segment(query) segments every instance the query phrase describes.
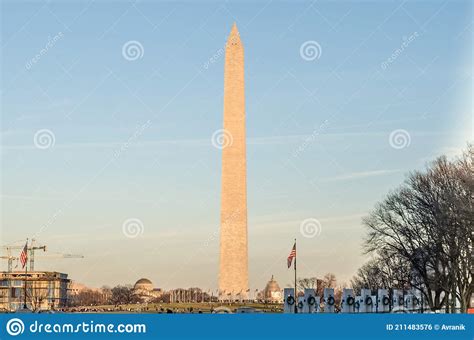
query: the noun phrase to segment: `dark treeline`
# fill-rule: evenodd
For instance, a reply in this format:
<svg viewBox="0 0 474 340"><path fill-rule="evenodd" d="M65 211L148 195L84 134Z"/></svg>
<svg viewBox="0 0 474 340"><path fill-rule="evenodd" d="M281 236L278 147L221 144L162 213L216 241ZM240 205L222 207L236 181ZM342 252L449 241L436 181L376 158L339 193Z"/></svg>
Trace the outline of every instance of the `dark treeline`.
<svg viewBox="0 0 474 340"><path fill-rule="evenodd" d="M448 312L454 312L457 303L463 313L467 310L473 289L472 270L473 260L472 256L474 224L474 148L470 144L461 157L451 160L444 156L438 158L423 171L413 171L400 187L387 195L385 199L377 205L363 222L367 231L363 246L366 253L372 255L372 259L360 268L351 285L357 290L363 288L416 289L422 294L426 302L432 310L444 309Z"/></svg>

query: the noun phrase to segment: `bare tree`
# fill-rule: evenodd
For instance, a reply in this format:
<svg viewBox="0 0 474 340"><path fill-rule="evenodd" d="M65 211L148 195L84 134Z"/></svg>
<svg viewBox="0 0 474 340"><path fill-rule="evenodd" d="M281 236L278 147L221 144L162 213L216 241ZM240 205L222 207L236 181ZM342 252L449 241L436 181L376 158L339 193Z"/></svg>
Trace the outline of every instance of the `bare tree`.
<svg viewBox="0 0 474 340"><path fill-rule="evenodd" d="M121 286L123 285L118 285L111 289L111 293L112 293L110 301L116 306L124 304L129 304L137 302L137 298L133 291L132 287L129 285Z"/></svg>
<svg viewBox="0 0 474 340"><path fill-rule="evenodd" d="M29 286L26 291L27 291L27 301L29 301L33 311L37 311L41 309L43 304L47 300L48 296L48 287L44 285L42 281L30 281Z"/></svg>
<svg viewBox="0 0 474 340"><path fill-rule="evenodd" d="M428 167L425 172L414 171L399 189L389 194L383 202L377 205L371 214L364 221L368 231L364 244L366 252L384 258L398 258L410 267L410 275L406 274L405 281L422 292L431 308L438 309L445 306L449 312L454 310L456 300L460 301L461 309L465 311L472 292L472 233L474 226L474 182L473 151L471 145L461 159L449 162L446 157L440 157ZM362 269L361 276L366 276L368 270L381 270L373 263Z"/></svg>
<svg viewBox="0 0 474 340"><path fill-rule="evenodd" d="M409 262L402 257L388 256L382 253L370 260L361 267L351 281L351 285L356 293L360 293L361 289L366 288L374 289L381 288L389 289L390 290L395 288L400 289L408 289L415 280L411 266Z"/></svg>
<svg viewBox="0 0 474 340"><path fill-rule="evenodd" d="M323 278L323 282L324 288L335 288L336 286L337 280L335 274L331 273L326 273Z"/></svg>
<svg viewBox="0 0 474 340"><path fill-rule="evenodd" d="M111 295L108 291L104 291L102 287L101 289L97 290L89 289L84 289L76 294L71 296L70 301L70 306L92 306L103 305L108 303Z"/></svg>
<svg viewBox="0 0 474 340"><path fill-rule="evenodd" d="M99 290L102 296L101 295L102 304L105 304L109 302L112 295L112 290L109 286L105 285L103 285Z"/></svg>
<svg viewBox="0 0 474 340"><path fill-rule="evenodd" d="M297 282L297 286L298 290L311 289L316 289L317 287L317 281L318 281L316 277L311 277L309 278L298 278Z"/></svg>

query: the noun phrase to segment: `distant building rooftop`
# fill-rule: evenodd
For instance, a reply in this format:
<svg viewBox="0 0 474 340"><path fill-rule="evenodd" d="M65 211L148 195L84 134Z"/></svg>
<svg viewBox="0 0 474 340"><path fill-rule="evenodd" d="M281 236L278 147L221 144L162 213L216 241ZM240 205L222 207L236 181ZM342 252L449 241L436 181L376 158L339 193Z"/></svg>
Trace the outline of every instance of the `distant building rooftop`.
<svg viewBox="0 0 474 340"><path fill-rule="evenodd" d="M150 280L146 278L142 278L138 280L135 284L135 285L138 284L152 284L152 280L151 282Z"/></svg>

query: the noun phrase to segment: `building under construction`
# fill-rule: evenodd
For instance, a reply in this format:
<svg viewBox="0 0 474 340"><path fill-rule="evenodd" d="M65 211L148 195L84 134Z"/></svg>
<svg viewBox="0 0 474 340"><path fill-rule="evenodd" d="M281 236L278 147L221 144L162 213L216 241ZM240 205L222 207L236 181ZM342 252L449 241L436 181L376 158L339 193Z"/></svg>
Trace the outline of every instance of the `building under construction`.
<svg viewBox="0 0 474 340"><path fill-rule="evenodd" d="M42 250L42 253L46 252L46 245L40 245L36 244L36 240L32 239L30 244L16 244L1 246L7 254L0 256L0 259L8 260L7 271L0 272L0 311L14 311L26 308L31 311L52 310L64 307L67 305L68 290L70 285L70 281L67 274L53 271L39 271L35 270L35 251ZM79 255L56 253L49 253L38 257L53 259L60 259L83 258L83 256ZM24 262L21 268L25 267L25 270L15 272L14 268L17 268L21 259L21 254L28 255L23 258ZM19 256L14 253L22 251Z"/></svg>
<svg viewBox="0 0 474 340"><path fill-rule="evenodd" d="M49 310L53 310L67 306L68 289L70 284L67 274L56 272L39 271L27 272L13 271L11 272L0 272L0 311L4 312L11 311L15 311L24 308L25 301L27 309L32 311ZM25 297L25 283L26 285L26 300Z"/></svg>

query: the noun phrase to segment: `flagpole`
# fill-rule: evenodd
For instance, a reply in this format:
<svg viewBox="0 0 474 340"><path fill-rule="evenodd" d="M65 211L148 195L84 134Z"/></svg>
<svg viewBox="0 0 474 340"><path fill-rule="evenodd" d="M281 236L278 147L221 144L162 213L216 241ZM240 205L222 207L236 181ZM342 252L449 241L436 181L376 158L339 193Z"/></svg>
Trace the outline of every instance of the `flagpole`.
<svg viewBox="0 0 474 340"><path fill-rule="evenodd" d="M27 258L25 266L25 270L24 287L24 304L23 308L26 309L27 309L27 276L28 262L28 258ZM28 254L28 239L27 237L26 244L26 254Z"/></svg>
<svg viewBox="0 0 474 340"><path fill-rule="evenodd" d="M295 281L295 313L297 313L298 298L297 291L297 269L296 262L297 258L296 245L296 237L295 240L295 254L294 263Z"/></svg>

